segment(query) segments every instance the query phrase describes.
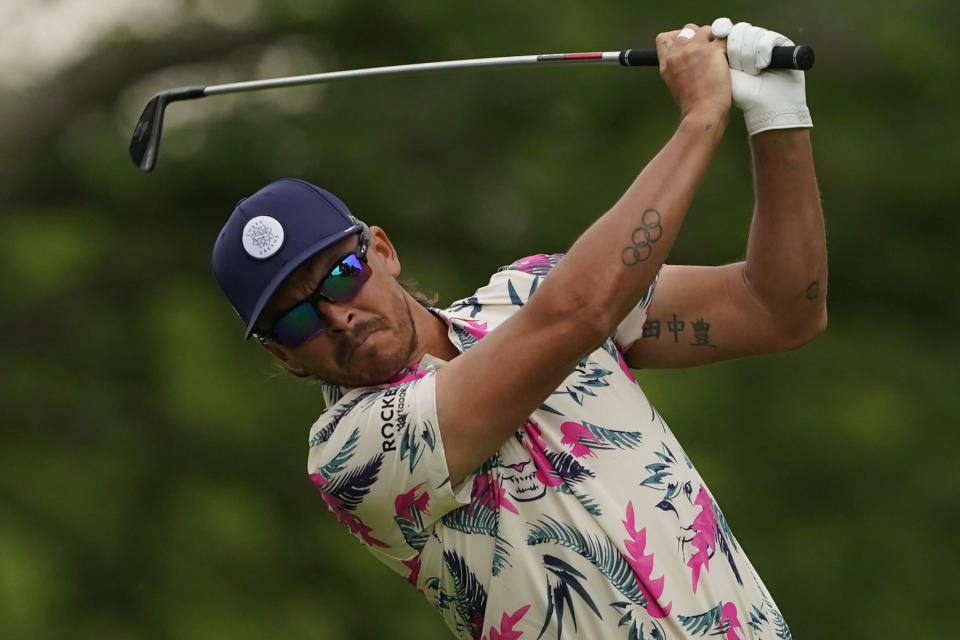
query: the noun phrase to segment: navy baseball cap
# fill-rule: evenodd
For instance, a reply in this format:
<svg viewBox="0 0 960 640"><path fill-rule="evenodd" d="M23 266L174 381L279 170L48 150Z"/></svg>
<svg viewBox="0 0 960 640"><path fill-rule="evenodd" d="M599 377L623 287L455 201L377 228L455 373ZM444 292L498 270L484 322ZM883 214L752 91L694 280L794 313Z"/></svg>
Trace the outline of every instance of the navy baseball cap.
<svg viewBox="0 0 960 640"><path fill-rule="evenodd" d="M307 182L295 179L282 179L268 185L238 203L215 242L212 255L212 269L219 284L232 306L246 325L244 339L248 339L268 301L289 275L305 262L324 249L361 230L361 222L353 217L344 203L331 193Z"/></svg>

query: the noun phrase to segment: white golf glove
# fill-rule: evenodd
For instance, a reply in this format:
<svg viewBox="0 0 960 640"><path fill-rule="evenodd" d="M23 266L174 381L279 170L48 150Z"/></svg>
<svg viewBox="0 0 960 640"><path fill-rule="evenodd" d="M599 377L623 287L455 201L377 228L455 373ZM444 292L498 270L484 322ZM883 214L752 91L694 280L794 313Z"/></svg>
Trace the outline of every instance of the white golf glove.
<svg viewBox="0 0 960 640"><path fill-rule="evenodd" d="M775 129L804 128L813 126L805 95L805 77L803 71L788 69L766 69L770 64L773 46L795 45L792 41L781 34L743 22L732 25L728 18L719 18L711 25L714 37L727 38L727 55L731 71L733 103L743 111L747 130L750 137L760 132Z"/></svg>

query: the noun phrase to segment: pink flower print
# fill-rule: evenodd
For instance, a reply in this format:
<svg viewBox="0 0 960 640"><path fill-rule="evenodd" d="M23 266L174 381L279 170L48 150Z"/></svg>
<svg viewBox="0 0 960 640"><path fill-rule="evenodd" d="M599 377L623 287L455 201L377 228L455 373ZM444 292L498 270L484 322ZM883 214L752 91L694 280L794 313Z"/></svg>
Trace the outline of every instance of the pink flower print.
<svg viewBox="0 0 960 640"><path fill-rule="evenodd" d="M426 483L420 483L408 492L397 495L395 502L395 509L397 516L404 518L418 525L422 524L421 523L420 513L427 513L429 505L429 495L427 491L423 491L418 497L414 494Z"/></svg>
<svg viewBox="0 0 960 640"><path fill-rule="evenodd" d="M524 632L513 629L514 625L520 621L531 606L529 604L522 607L509 616L505 611L502 615L499 630L491 626L489 636L483 636L483 640L519 640Z"/></svg>
<svg viewBox="0 0 960 640"><path fill-rule="evenodd" d="M343 508L344 502L341 498L326 492L323 488L329 484L328 480L318 473L312 473L310 477L320 492L324 501L340 522L346 526L351 532L359 535L367 545L389 548L389 545L369 535L373 528L367 526L356 516Z"/></svg>
<svg viewBox="0 0 960 640"><path fill-rule="evenodd" d="M659 598L663 595L664 587L664 576L651 580L654 562L653 554L645 554L646 534L646 529L642 528L638 531L636 527L632 502L628 502L626 510L626 520L621 521L630 537L623 541L629 556L625 558L632 569L638 585L647 601L646 610L654 618L663 618L667 616L672 608L672 602L668 603L665 608L660 605Z"/></svg>
<svg viewBox="0 0 960 640"><path fill-rule="evenodd" d="M483 338L488 332L486 322L479 322L472 320L463 320L465 330L471 335L478 339Z"/></svg>
<svg viewBox="0 0 960 640"><path fill-rule="evenodd" d="M541 253L523 258L515 262L512 267L517 270L527 272L532 272L539 268L549 267L550 263L549 255Z"/></svg>
<svg viewBox="0 0 960 640"><path fill-rule="evenodd" d="M415 365L409 369L405 369L389 380L387 383L389 387L397 386L409 382L417 380L425 376L431 372L430 368L421 370Z"/></svg>
<svg viewBox="0 0 960 640"><path fill-rule="evenodd" d="M409 560L403 561L403 565L410 569L410 572L407 577L407 581L416 589L421 569L421 560L422 552L418 552L414 557ZM423 596L423 591L419 589L416 590Z"/></svg>
<svg viewBox="0 0 960 640"><path fill-rule="evenodd" d="M727 640L744 640L743 629L738 617L738 613L736 605L732 602L726 602L721 609L721 625L726 624L727 629L725 635Z"/></svg>
<svg viewBox="0 0 960 640"><path fill-rule="evenodd" d="M537 468L536 476L544 485L554 487L562 484L562 480L556 475L553 466L546 456L546 445L541 436L541 431L537 423L527 419L524 424L524 428L528 438L523 442L530 453Z"/></svg>
<svg viewBox="0 0 960 640"><path fill-rule="evenodd" d="M518 511L506 495L506 489L500 486L492 477L491 473L484 473L475 477L471 495L491 510L498 510L500 506L517 515Z"/></svg>
<svg viewBox="0 0 960 640"><path fill-rule="evenodd" d="M709 572L709 559L715 548L715 541L718 529L713 509L713 504L705 487L701 484L695 503L701 507L700 513L695 517L691 527L695 534L691 542L698 549L686 564L692 569L692 586L695 594L697 590L701 567L705 567Z"/></svg>
<svg viewBox="0 0 960 640"><path fill-rule="evenodd" d="M588 455L596 456L596 454L587 446L580 441L584 438L591 440L597 444L602 445L601 440L582 424L577 422L568 421L561 424L561 433L565 436L561 439L561 443L565 445L572 445L571 453L574 457L579 458Z"/></svg>
<svg viewBox="0 0 960 640"><path fill-rule="evenodd" d="M619 349L616 349L617 358L621 369L632 382L637 383L631 371L627 365Z"/></svg>

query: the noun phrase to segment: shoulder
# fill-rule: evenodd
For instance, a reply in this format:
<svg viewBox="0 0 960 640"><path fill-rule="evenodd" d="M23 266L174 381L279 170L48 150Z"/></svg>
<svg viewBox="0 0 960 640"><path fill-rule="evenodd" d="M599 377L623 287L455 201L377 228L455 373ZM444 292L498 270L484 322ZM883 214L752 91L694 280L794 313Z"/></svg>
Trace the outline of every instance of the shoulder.
<svg viewBox="0 0 960 640"><path fill-rule="evenodd" d="M564 254L538 254L519 259L498 269L491 276L488 283L468 297L456 300L446 309L436 311L448 324L454 334L462 339L464 348L469 348L472 344L526 304L543 279L560 260Z"/></svg>

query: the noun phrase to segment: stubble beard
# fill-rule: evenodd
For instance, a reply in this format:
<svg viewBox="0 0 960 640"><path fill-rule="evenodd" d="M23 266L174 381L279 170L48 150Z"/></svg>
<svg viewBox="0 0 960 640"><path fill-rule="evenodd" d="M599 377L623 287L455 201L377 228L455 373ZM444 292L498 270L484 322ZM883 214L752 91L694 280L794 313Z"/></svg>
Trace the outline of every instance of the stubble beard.
<svg viewBox="0 0 960 640"><path fill-rule="evenodd" d="M354 355L350 351L349 347L340 347L336 357L345 373L341 379L324 378L324 382L350 387L372 386L385 383L413 363L409 362L420 344L407 294L402 293L403 306L406 313L406 325L394 328L402 335L403 331L409 331L409 336L406 345L393 353L379 354L377 359L359 371L349 371L348 366ZM390 330L390 324L383 318L375 318L357 327L357 332L361 334L370 331Z"/></svg>

